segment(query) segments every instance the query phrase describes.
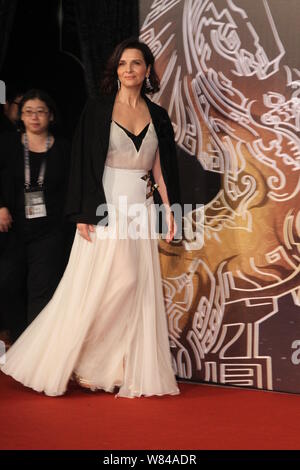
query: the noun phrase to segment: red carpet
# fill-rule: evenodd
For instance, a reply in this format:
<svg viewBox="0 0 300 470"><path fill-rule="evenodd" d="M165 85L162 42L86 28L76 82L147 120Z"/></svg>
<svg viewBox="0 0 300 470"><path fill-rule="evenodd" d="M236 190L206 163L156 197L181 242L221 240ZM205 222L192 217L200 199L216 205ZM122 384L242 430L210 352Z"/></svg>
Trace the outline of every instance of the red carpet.
<svg viewBox="0 0 300 470"><path fill-rule="evenodd" d="M64 397L50 398L24 387L0 372L0 418L1 422L0 449L164 449L300 449L300 395L295 395L193 384L180 384L181 395L173 397L156 397L133 399L116 398L112 395L104 392L90 393L73 387Z"/></svg>

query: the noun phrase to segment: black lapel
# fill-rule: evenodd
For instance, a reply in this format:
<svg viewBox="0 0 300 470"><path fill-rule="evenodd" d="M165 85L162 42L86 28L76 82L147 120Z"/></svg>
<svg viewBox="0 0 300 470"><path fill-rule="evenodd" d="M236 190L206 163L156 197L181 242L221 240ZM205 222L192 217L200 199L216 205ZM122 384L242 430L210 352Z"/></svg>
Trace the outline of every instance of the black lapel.
<svg viewBox="0 0 300 470"><path fill-rule="evenodd" d="M97 120L99 127L99 136L100 144L102 148L104 160L107 154L109 144L110 130L112 115L113 108L115 99L115 95L110 96L104 96L99 99L99 114Z"/></svg>
<svg viewBox="0 0 300 470"><path fill-rule="evenodd" d="M149 112L151 116L151 119L153 123L156 133L159 138L160 135L160 127L161 115L159 107L155 106L155 104L146 96L144 96L145 101L148 107Z"/></svg>

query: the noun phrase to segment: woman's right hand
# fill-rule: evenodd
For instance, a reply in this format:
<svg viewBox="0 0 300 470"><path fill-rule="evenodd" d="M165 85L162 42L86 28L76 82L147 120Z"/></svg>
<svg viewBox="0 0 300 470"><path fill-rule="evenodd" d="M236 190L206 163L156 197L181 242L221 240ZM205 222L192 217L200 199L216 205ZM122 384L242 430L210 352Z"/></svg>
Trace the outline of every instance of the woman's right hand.
<svg viewBox="0 0 300 470"><path fill-rule="evenodd" d="M90 242L92 242L91 238L90 237L90 232L95 232L95 228L94 225L87 224L81 223L77 223L77 229L80 236L86 240Z"/></svg>
<svg viewBox="0 0 300 470"><path fill-rule="evenodd" d="M9 208L3 207L1 208L0 209L0 232L8 232L8 231L11 227L13 219L8 209Z"/></svg>

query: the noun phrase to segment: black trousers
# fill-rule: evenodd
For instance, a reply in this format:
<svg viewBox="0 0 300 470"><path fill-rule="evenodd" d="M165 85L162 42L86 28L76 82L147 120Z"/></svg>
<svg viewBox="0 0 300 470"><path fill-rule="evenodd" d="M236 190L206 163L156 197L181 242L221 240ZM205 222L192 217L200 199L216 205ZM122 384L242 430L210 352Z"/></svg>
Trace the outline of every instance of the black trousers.
<svg viewBox="0 0 300 470"><path fill-rule="evenodd" d="M42 310L51 298L60 280L66 265L68 255L66 247L65 232L61 227L56 226L40 230L32 230L23 227L15 228L10 232L5 248L1 253L0 266L0 314L1 328L11 330L12 339L15 340Z"/></svg>

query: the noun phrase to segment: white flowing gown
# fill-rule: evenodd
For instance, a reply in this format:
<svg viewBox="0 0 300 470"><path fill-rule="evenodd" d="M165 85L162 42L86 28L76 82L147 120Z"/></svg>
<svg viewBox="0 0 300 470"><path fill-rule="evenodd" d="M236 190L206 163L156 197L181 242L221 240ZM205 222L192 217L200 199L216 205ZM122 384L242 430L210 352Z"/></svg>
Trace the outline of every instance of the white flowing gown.
<svg viewBox="0 0 300 470"><path fill-rule="evenodd" d="M57 396L65 393L70 379L74 373L93 390L102 389L111 393L118 387L117 396L132 397L169 394L174 395L179 393L173 370L168 338L167 322L162 288L157 239L150 237L150 223L147 224L148 236L139 237L126 237L112 236L110 227L99 228L91 234L92 242L86 241L76 232L68 265L52 299L7 352L1 370L32 389L50 396ZM158 142L154 127L151 122L138 151L132 140L120 126L112 121L109 148L103 178L103 183L107 202L116 208L116 214L120 215L116 227L131 221L134 228L134 217L122 212L119 206L119 196L126 197L128 205L138 204L146 210L147 222L153 223L153 197L146 199L147 183L142 177L153 167Z"/></svg>

